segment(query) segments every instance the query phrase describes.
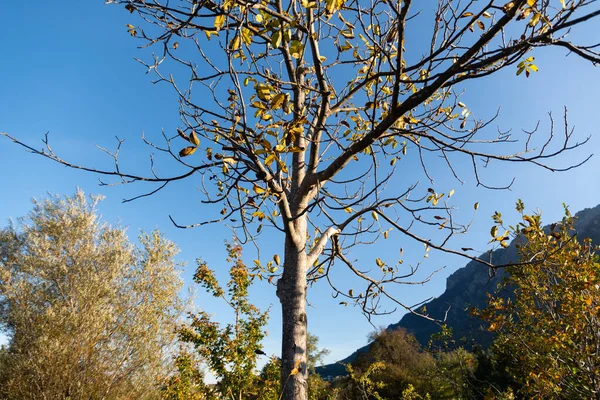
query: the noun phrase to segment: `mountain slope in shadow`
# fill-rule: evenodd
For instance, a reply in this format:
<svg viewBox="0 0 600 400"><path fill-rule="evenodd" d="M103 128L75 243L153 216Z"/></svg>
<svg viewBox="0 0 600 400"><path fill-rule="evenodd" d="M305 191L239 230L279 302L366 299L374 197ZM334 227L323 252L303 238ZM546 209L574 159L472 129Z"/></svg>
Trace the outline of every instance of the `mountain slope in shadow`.
<svg viewBox="0 0 600 400"><path fill-rule="evenodd" d="M496 271L495 275L491 275L489 270L485 265L471 260L466 266L459 269L447 278L446 290L442 295L424 304L427 310L427 314L436 319L443 320L446 314L446 322L453 332L453 337L469 348L472 343L476 343L486 349L493 341L493 335L482 328L482 322L478 318L470 316L467 309L473 307L485 307L488 295L494 291L505 275L505 271L501 269ZM386 329L391 330L398 328L404 328L414 336L422 346L426 346L432 334L439 332L439 326L433 322L413 314L405 314L398 323L389 325ZM576 214L575 228L579 239L590 237L595 244L600 243L600 205L593 208L585 209ZM357 350L347 357L335 363L318 367L316 372L325 378L331 378L347 374L344 365L351 362L361 353L368 350L369 344ZM491 259L492 264L500 265L518 261L518 255L514 239L508 247L485 253L478 258L485 260Z"/></svg>

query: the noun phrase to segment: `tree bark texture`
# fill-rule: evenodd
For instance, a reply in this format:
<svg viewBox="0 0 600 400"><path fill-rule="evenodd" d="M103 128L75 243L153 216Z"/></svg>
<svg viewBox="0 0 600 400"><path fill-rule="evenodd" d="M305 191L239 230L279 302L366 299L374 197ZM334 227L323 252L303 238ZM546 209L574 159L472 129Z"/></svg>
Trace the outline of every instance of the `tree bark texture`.
<svg viewBox="0 0 600 400"><path fill-rule="evenodd" d="M301 216L294 222L295 227L294 233L286 233L284 270L282 278L278 283L277 291L282 307L282 363L281 386L283 393L283 399L290 400L307 399L307 356L306 352L307 336L306 296L307 284L306 276L308 265L307 266L306 241L307 225L305 216Z"/></svg>

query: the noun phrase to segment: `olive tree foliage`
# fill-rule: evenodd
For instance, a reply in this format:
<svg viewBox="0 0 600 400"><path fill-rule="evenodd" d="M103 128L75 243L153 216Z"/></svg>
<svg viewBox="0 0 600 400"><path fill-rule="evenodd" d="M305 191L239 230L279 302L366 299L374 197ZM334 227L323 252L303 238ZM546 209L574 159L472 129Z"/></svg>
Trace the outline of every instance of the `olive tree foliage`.
<svg viewBox="0 0 600 400"><path fill-rule="evenodd" d="M156 398L156 379L167 372L165 368L175 339L174 328L183 307L178 295L182 283L173 258L178 251L175 245L156 232L140 235L141 246L132 245L123 230L101 223L94 209L100 197L87 197L79 190L73 197L54 197L34 202L34 209L16 224L0 231L0 324L9 339L8 348L3 352L0 367L0 396L15 399L78 398Z"/></svg>
<svg viewBox="0 0 600 400"><path fill-rule="evenodd" d="M224 222L234 225L242 242L254 241L265 225L281 233L284 261L276 282L283 315L282 380L298 365L302 372L293 376L286 388L285 398L306 398L306 298L308 284L320 280L328 281L335 293L358 305L368 315L386 311L381 300L416 313L411 306L396 300L388 291L393 283L406 283L416 268L377 258L369 271L354 264L350 249L397 233L433 248L476 260L467 251L452 248L448 239L468 228L452 217L448 194L417 185L418 170L433 182L432 164L441 160L460 183L469 165L475 184L491 188L510 187L510 181L494 184L481 179L481 168L496 162L530 163L555 171L575 166L558 167L548 163L551 157L582 144L574 141L567 125L562 136L553 130L547 135L527 131L521 148L513 143L519 137L486 129L492 120L476 119L472 106L459 99L469 82L511 67L523 79L538 70L531 52L539 47L557 47L593 63L600 62L600 53L593 43L573 43L567 34L583 25L596 23L600 12L598 0L429 1L349 0L178 0L174 1L108 0L122 5L133 15L127 30L153 52L143 63L162 82L172 86L179 99L182 125L176 134L163 133L161 141L144 139L154 153L168 157L180 168L171 175L158 174L152 157L147 176L125 172L117 161L122 142L111 156L116 160L113 171L73 164L53 152L46 136L44 149L36 149L12 136L8 136L29 150L65 165L117 178L107 184L145 181L156 185L137 197L150 195L188 177L204 192L204 201L217 207L222 215L196 221L173 221L177 226L188 227ZM360 291L338 286L331 273L333 263L366 283ZM273 276L271 266L257 263L257 273ZM444 235L423 236L421 227Z"/></svg>

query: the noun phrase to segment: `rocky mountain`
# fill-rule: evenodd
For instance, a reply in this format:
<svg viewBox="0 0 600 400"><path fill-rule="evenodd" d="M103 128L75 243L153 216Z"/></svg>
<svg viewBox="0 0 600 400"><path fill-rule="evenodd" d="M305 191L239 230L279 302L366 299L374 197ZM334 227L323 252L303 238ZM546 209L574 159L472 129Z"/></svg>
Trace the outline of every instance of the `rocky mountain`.
<svg viewBox="0 0 600 400"><path fill-rule="evenodd" d="M428 314L437 319L443 319L447 311L446 323L452 328L455 339L460 340L468 347L474 342L484 347L489 346L493 339L492 334L481 328L481 321L475 317L470 316L467 309L471 307L481 307L485 306L488 293L493 292L505 274L504 270L498 270L495 275L490 275L489 269L480 263L472 261L465 266L459 269L447 278L446 290L443 294L425 304ZM389 325L387 329L404 328L411 332L423 346L427 345L431 335L439 331L438 325L430 321L413 314L405 314L398 323ZM576 219L575 227L579 238L590 237L595 244L600 244L600 205L593 208L582 210L575 215ZM317 372L324 377L332 377L345 375L345 369L343 365L353 361L360 353L368 350L369 345L357 350L349 356L335 363L317 368ZM509 247L481 255L480 259L487 259L491 256L491 262L497 265L518 261L518 255L514 239Z"/></svg>

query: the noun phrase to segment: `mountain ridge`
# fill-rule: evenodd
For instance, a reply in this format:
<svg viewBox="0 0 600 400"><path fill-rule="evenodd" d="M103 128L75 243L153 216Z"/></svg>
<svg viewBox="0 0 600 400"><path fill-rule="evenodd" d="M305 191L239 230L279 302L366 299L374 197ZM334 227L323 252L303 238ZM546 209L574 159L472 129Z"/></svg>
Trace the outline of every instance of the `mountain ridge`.
<svg viewBox="0 0 600 400"><path fill-rule="evenodd" d="M447 278L445 291L438 297L424 304L427 309L427 314L436 319L443 319L446 314L446 324L452 329L454 339L463 339L466 347L475 341L483 347L488 347L493 340L493 335L485 330L481 329L481 321L467 312L467 307L485 307L487 295L493 291L501 281L506 273L504 269L496 270L495 274L490 275L488 268L476 261L471 261L464 266L458 269ZM431 335L439 331L439 326L433 322L414 314L407 313L397 323L389 325L386 329L391 330L399 328L403 328L412 334L422 346L426 346ZM594 207L583 209L575 214L575 234L579 237L590 237L595 244L600 243L600 204ZM316 369L319 374L325 378L330 378L346 374L344 365L353 361L359 354L368 350L369 343L338 362L322 366ZM490 257L493 263L499 265L518 261L518 256L515 238L508 247L485 252L479 258ZM549 229L549 225L544 228Z"/></svg>

